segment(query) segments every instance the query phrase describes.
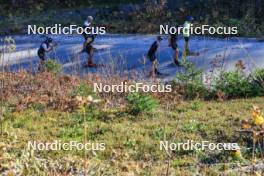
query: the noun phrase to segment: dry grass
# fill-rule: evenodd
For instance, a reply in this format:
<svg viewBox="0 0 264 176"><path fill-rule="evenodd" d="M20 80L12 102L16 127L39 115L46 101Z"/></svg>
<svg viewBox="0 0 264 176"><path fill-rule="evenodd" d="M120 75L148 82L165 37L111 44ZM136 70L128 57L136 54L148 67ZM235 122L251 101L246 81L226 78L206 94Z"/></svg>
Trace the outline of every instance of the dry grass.
<svg viewBox="0 0 264 176"><path fill-rule="evenodd" d="M251 151L245 148L252 147L250 139L236 132L241 128L241 121L247 119L251 116L251 106L255 105L263 109L264 97L224 101L204 101L200 100L184 101L181 95L181 88L174 88L175 92L168 94L153 94L154 97L160 101L161 107L153 112L134 116L123 111L122 107L126 107L125 100L126 94L97 94L99 98L103 99L103 104L90 114L83 115L79 108L73 93L83 83L92 86L92 82L101 82L111 84L129 80L114 75L110 80L95 74L90 74L81 78L72 76L60 75L56 76L49 73L42 73L35 75L22 71L17 73L4 73L4 100L6 109L3 133L0 139L0 172L5 174L40 175L79 175L84 174L91 175L191 175L198 173L205 175L219 175L219 173L226 175L255 175L251 170L236 171L232 170L247 166L252 167L251 162L252 158ZM184 141L188 139L198 141L207 140L213 142L238 142L243 148L242 153L245 160L240 162L234 159L231 152L205 151L198 152L190 151L174 151L169 154L159 150L159 141L165 139L171 141ZM68 141L73 140L82 141L85 137L86 141L97 142L104 141L107 147L105 151L95 153L91 152L86 153L73 151L38 152L40 151L31 152L26 149L27 141L51 141L55 140ZM261 153L256 153L255 157L257 164L261 162ZM86 120L87 129L84 133L84 122L82 118ZM258 172L264 171L260 168Z"/></svg>

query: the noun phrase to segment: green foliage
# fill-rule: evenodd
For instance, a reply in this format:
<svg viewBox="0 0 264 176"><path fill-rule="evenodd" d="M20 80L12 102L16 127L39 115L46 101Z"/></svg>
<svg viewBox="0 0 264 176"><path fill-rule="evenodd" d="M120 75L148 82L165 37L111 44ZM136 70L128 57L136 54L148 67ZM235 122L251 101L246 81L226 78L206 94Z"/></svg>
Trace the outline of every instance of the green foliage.
<svg viewBox="0 0 264 176"><path fill-rule="evenodd" d="M17 15L18 14L34 15L35 13L46 11L47 9L51 9L74 8L84 6L90 7L97 6L107 6L116 5L124 3L137 3L143 1L141 0L109 0L105 1L91 0L88 1L84 0L79 0L75 1L67 0L62 1L60 0L55 0L50 3L49 1L43 0L39 0L36 4L34 1L30 0L21 0L18 2L14 1L16 0L8 1L3 0L5 1L0 0L1 5L0 10L0 15L13 14ZM28 7L26 11L24 9L25 6Z"/></svg>
<svg viewBox="0 0 264 176"><path fill-rule="evenodd" d="M47 110L44 116L38 111L31 108L13 113L13 121L9 117L4 126L6 132L0 143L0 149L6 148L0 155L4 159L0 166L2 173L6 171L12 172L12 168L23 168L15 173L22 174L27 173L30 175L59 175L68 172L68 168L71 167L75 169L69 174L83 173L83 170L88 169L108 175L118 175L119 171L125 167L130 169L128 162L132 160L134 161L143 162L147 159L154 165L156 161L166 162L168 157L167 153L159 149L159 140L165 140L177 143L186 142L186 139L197 141L209 141L215 143L220 141L229 142L235 142L239 143L242 149L247 148L248 141L243 140L236 130L240 128L239 120L247 117L250 113L248 107L252 104L259 106L263 105L264 98L255 98L251 99L244 99L229 101L231 102L200 101L200 107L197 112L192 110L178 113L177 108L183 109L190 106L191 101L180 103L156 114L161 118L149 119L144 119L132 122L126 117L118 120L114 120L110 123L102 121L98 119L86 120L87 130L85 134L83 121L84 117L82 112L66 112L62 110ZM87 168L83 168L83 165L75 165L86 156L83 151L49 151L31 152L26 159L22 156L27 152L25 146L27 141L51 141L59 140L63 142L74 141L83 142L86 133L87 142L96 142L107 141L107 149L104 151L95 151L97 156L89 155L89 166L94 163L104 163L111 155L120 156L119 160L114 160L117 164L108 168L104 165L97 165ZM232 158L232 153L228 152L210 151L188 151L179 150L171 152L171 165L170 169L171 173L175 173L175 169L180 170L178 175L187 174L181 169L187 167L196 168L198 160L200 164L217 165L216 170L218 173L222 171L217 164L225 162L226 167L239 168L239 165L234 165ZM140 173L147 172L152 173L148 175L159 175L160 171L160 167L155 168L138 167ZM241 150L243 156L249 163L252 159L249 149L248 156L244 156L245 151ZM168 113L174 113L177 115L176 119L167 117ZM261 162L261 154L257 154L253 159L257 159L257 162ZM114 169L118 171L111 173L105 172ZM42 162L35 167L34 162ZM196 172L189 169L190 175ZM18 160L10 164L9 160ZM47 163L47 167L43 168L43 164ZM31 166L24 169L23 165ZM90 117L87 110L87 118ZM62 157L62 161L57 159Z"/></svg>
<svg viewBox="0 0 264 176"><path fill-rule="evenodd" d="M101 113L100 109L99 109L97 104L92 103L87 105L86 105L83 107L85 111L85 114L83 111L79 112L78 112L73 116L75 120L79 123L83 123L84 121L84 115L86 120L87 121L94 121L95 118L101 115L102 111ZM77 87L71 94L71 96L75 97L78 96L85 98L91 96L94 98L96 98L96 94L94 93L92 89L87 83L83 82L77 86Z"/></svg>
<svg viewBox="0 0 264 176"><path fill-rule="evenodd" d="M40 103L32 103L30 106L35 110L40 112L44 112L45 110L45 105L44 105Z"/></svg>
<svg viewBox="0 0 264 176"><path fill-rule="evenodd" d="M96 117L100 112L96 105L88 105L84 107L85 109L85 113L80 111L76 112L71 115L71 117L76 123L77 124L82 124L85 122L83 121L90 122L94 122Z"/></svg>
<svg viewBox="0 0 264 176"><path fill-rule="evenodd" d="M49 59L45 62L45 67L46 71L56 74L60 73L62 66L58 63L56 61Z"/></svg>
<svg viewBox="0 0 264 176"><path fill-rule="evenodd" d="M183 64L185 71L176 75L176 80L173 80L175 84L183 88L185 98L189 99L200 98L207 98L213 96L211 95L216 95L216 92L223 92L226 97L231 98L238 98L245 97L260 96L264 94L264 69L259 69L255 71L255 72L248 76L243 72L245 68L242 62L237 62L235 71L220 71L219 75L215 75L212 79L212 85L209 90L205 85L202 79L202 70L196 69L194 64L187 61L186 60ZM191 109L196 110L199 108L199 103L197 102L192 104Z"/></svg>
<svg viewBox="0 0 264 176"><path fill-rule="evenodd" d="M186 60L183 64L184 69L185 67L185 72L181 73L177 73L175 83L178 84L182 85L184 89L186 98L191 99L200 97L204 97L208 91L203 83L202 78L202 70L198 69L195 68L195 65L187 61Z"/></svg>
<svg viewBox="0 0 264 176"><path fill-rule="evenodd" d="M86 12L82 12L81 8L95 8L97 12L96 15L96 23L103 24L110 19L112 28L111 27L111 32L127 32L131 33L140 32L153 32L157 30L158 25L151 25L151 23L156 24L161 24L169 22L177 21L182 24L185 16L189 15L189 12L194 16L195 20L201 24L206 24L210 23L213 26L233 26L238 27L238 31L239 35L254 36L262 36L264 28L262 19L264 2L259 0L256 5L248 0L242 1L220 1L210 0L190 1L189 11L183 8L185 6L184 1L178 2L179 1L167 0L156 1L150 0L111 0L105 1L91 0L87 1L83 0L73 1L67 0L63 1L59 0L55 0L51 2L44 0L40 0L36 3L31 0L10 1L2 0L0 3L0 17L4 16L4 20L0 20L0 28L1 32L10 32L15 33L23 31L23 27L25 23L32 23L36 24L35 20L39 23L40 21L47 25L57 23L58 19L60 24L66 25L74 23L78 24L82 18L86 16ZM126 12L125 8L119 8L121 4L129 5L134 3L138 4L143 8L139 8L131 13ZM105 7L107 6L110 13L105 13ZM148 20L150 24L141 23L139 20L144 22ZM46 16L52 12L51 18ZM25 12L24 7L28 7ZM217 35L220 37L223 35Z"/></svg>
<svg viewBox="0 0 264 176"><path fill-rule="evenodd" d="M160 140L164 137L165 133L163 128L156 128L153 132L153 137L158 140Z"/></svg>
<svg viewBox="0 0 264 176"><path fill-rule="evenodd" d="M189 122L183 125L183 130L182 128L183 131L193 133L198 131L199 130L199 126L200 126L199 122L198 122L195 120L190 120Z"/></svg>
<svg viewBox="0 0 264 176"><path fill-rule="evenodd" d="M193 101L190 106L190 109L194 111L198 111L201 107L201 103L198 101Z"/></svg>
<svg viewBox="0 0 264 176"><path fill-rule="evenodd" d="M80 83L76 89L72 92L72 96L77 96L86 97L91 96L95 97L95 94L91 87L87 84L83 82L81 83Z"/></svg>
<svg viewBox="0 0 264 176"><path fill-rule="evenodd" d="M243 36L249 35L250 36L254 36L254 32L256 37L256 35L259 35L259 33L257 25L255 24L255 20L253 15L248 14L248 12L246 12L246 14L243 18L239 19L236 19L232 18L225 21L223 22L228 26L234 26L238 28L238 35ZM248 26L251 26L251 28L248 28Z"/></svg>
<svg viewBox="0 0 264 176"><path fill-rule="evenodd" d="M232 98L245 97L256 96L260 95L262 91L261 91L260 87L255 85L252 81L250 77L246 76L242 71L237 70L235 71L225 72L223 71L221 72L219 77L217 77L214 84L213 89L217 91L221 91L224 92L227 97Z"/></svg>
<svg viewBox="0 0 264 176"><path fill-rule="evenodd" d="M129 108L131 114L136 115L137 115L144 112L149 112L153 110L154 108L158 107L159 104L157 100L155 100L152 96L148 95L143 95L139 93L131 93L127 96L127 100Z"/></svg>
<svg viewBox="0 0 264 176"><path fill-rule="evenodd" d="M0 135L4 134L3 133L3 125L5 121L13 119L12 118L12 116L13 108L12 108L6 103L2 101L1 103L0 101Z"/></svg>
<svg viewBox="0 0 264 176"><path fill-rule="evenodd" d="M257 69L252 73L252 77L255 82L264 89L264 69Z"/></svg>

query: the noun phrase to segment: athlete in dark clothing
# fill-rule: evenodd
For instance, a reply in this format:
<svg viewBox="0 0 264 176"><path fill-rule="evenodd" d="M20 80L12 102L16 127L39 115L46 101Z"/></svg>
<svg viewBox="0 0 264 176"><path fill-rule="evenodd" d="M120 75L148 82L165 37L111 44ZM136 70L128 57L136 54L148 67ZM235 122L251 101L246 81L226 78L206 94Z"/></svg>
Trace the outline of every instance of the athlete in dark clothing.
<svg viewBox="0 0 264 176"><path fill-rule="evenodd" d="M39 49L38 50L38 55L40 59L40 63L39 70L42 70L45 63L45 53L51 51L53 49L53 45L52 40L51 38L47 38L44 42L42 42Z"/></svg>
<svg viewBox="0 0 264 176"><path fill-rule="evenodd" d="M177 42L177 38L176 34L171 34L169 38L169 45L174 51L174 57L173 62L177 65L179 65L179 61L178 58L179 52Z"/></svg>
<svg viewBox="0 0 264 176"><path fill-rule="evenodd" d="M160 74L157 69L157 58L156 53L160 43L162 39L160 36L158 36L156 41L153 43L149 49L147 54L149 58L152 63L151 74L150 72L151 77L155 77L156 74Z"/></svg>
<svg viewBox="0 0 264 176"><path fill-rule="evenodd" d="M157 51L159 45L157 41L155 41L151 46L148 52L148 56L151 62L155 61L157 59L156 55L156 51Z"/></svg>
<svg viewBox="0 0 264 176"><path fill-rule="evenodd" d="M83 27L83 31L82 36L83 34L84 40L85 40L83 44L83 48L82 52L86 51L86 42L89 36L90 38L90 35L85 32L88 30L85 30L86 28L91 26L91 24L93 21L93 17L92 16L88 16L87 18L88 19L84 21Z"/></svg>
<svg viewBox="0 0 264 176"><path fill-rule="evenodd" d="M93 41L94 43L95 35L88 35L85 43L85 51L86 51L88 55L87 64L86 62L85 67L97 67L97 65L93 63L93 57L94 49L92 45Z"/></svg>

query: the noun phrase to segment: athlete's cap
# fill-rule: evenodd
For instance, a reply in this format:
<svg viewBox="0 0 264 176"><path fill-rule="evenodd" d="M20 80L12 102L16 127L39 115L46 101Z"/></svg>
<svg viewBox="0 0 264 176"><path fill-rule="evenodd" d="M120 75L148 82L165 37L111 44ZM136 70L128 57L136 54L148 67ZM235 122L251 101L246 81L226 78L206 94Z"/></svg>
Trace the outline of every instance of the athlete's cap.
<svg viewBox="0 0 264 176"><path fill-rule="evenodd" d="M191 16L187 16L186 20L191 21L195 19Z"/></svg>
<svg viewBox="0 0 264 176"><path fill-rule="evenodd" d="M87 16L87 18L89 21L93 21L93 17L91 16Z"/></svg>

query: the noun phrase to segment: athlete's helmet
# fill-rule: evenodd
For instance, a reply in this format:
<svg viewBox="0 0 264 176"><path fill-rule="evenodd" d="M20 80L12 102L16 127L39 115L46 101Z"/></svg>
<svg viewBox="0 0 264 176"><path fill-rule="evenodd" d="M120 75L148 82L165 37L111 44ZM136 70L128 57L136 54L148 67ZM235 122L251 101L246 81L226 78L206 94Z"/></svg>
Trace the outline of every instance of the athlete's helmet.
<svg viewBox="0 0 264 176"><path fill-rule="evenodd" d="M186 20L189 21L191 21L195 19L191 16L187 16Z"/></svg>
<svg viewBox="0 0 264 176"><path fill-rule="evenodd" d="M52 38L49 37L45 40L50 43L52 42Z"/></svg>
<svg viewBox="0 0 264 176"><path fill-rule="evenodd" d="M87 19L90 23L91 22L93 21L93 17L92 16L88 16Z"/></svg>

